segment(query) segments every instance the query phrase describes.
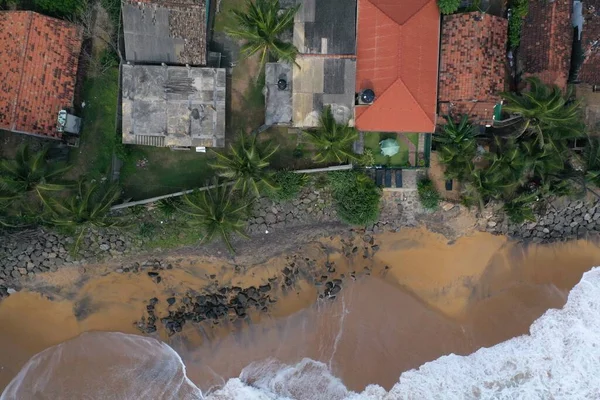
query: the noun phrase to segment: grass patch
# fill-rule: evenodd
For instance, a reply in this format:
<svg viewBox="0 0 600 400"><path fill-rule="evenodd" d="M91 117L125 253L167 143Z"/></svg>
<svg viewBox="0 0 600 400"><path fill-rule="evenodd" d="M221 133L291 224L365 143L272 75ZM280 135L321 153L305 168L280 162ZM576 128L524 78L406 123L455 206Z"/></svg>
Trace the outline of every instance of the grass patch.
<svg viewBox="0 0 600 400"><path fill-rule="evenodd" d="M83 96L86 106L82 111L83 123L79 148L70 152L70 163L74 166L68 175L73 178L82 175L86 175L92 178L96 178L108 175L111 171L112 156L117 146L121 146L121 139L117 136L115 127L118 96L118 68L112 68L102 75L97 77L90 77L84 82Z"/></svg>
<svg viewBox="0 0 600 400"><path fill-rule="evenodd" d="M229 118L230 122L229 126L231 131L236 133L241 130L247 133L259 127L264 123L265 107L265 99L262 92L265 85L265 76L264 69L259 71L258 58L253 56L253 58L241 60L233 70L231 87L232 93L231 114ZM255 74L259 74L258 79Z"/></svg>
<svg viewBox="0 0 600 400"><path fill-rule="evenodd" d="M231 11L236 9L241 10L245 9L246 0L223 0L220 7L220 11L215 17L213 30L216 32L225 32L226 29L235 27L237 23L236 22L232 12Z"/></svg>
<svg viewBox="0 0 600 400"><path fill-rule="evenodd" d="M259 140L264 141L269 141L275 145L280 146L270 160L270 164L271 168L279 170L289 169L292 170L314 168L320 167L312 162L313 150L306 144L299 142L297 133L289 133L289 128L274 126L259 134Z"/></svg>
<svg viewBox="0 0 600 400"><path fill-rule="evenodd" d="M419 134L417 133L405 133L407 134L403 134L408 138L409 141L415 145L415 148L418 148L419 136Z"/></svg>
<svg viewBox="0 0 600 400"><path fill-rule="evenodd" d="M124 197L129 199L138 200L167 194L187 189L191 189L204 186L213 173L209 165L213 158L209 153L197 153L193 151L174 151L167 148L158 148L147 146L128 145L126 158L121 173L121 181L124 191Z"/></svg>
<svg viewBox="0 0 600 400"><path fill-rule="evenodd" d="M372 132L365 132L364 137L364 142L365 148L370 149L372 152L374 160L374 165L397 166L395 167L406 166L409 164L409 151L407 145L401 140L397 140L400 147L399 152L392 157L381 155L380 141L392 137L397 137L397 134L392 133L392 134Z"/></svg>

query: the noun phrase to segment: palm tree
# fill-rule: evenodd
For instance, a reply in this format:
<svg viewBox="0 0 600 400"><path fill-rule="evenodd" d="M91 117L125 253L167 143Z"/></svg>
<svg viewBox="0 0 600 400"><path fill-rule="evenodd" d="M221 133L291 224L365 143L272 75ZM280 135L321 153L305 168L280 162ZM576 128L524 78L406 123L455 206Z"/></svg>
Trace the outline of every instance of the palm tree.
<svg viewBox="0 0 600 400"><path fill-rule="evenodd" d="M502 195L502 184L499 175L491 173L484 169L473 169L465 179L462 194L463 201L468 205L476 204L481 211L489 201L493 199L500 199Z"/></svg>
<svg viewBox="0 0 600 400"><path fill-rule="evenodd" d="M272 180L272 174L267 168L269 165L269 159L277 151L278 147L274 147L269 144L261 146L258 144L256 135L252 135L250 139L242 131L236 141L231 145L227 154L223 154L213 151L217 158L216 162L210 165L216 170L216 176L232 181L234 190L239 190L243 195L250 194L258 197L262 194L269 193L277 189L277 185Z"/></svg>
<svg viewBox="0 0 600 400"><path fill-rule="evenodd" d="M571 139L584 136L585 132L580 113L580 103L570 101L571 94L570 90L565 96L557 86L548 87L535 77L531 77L526 79L530 89L519 94L510 92L501 94L507 102L503 109L520 115L522 122L522 127L517 131L516 138L524 135L534 137L538 147L553 146L558 139Z"/></svg>
<svg viewBox="0 0 600 400"><path fill-rule="evenodd" d="M504 211L512 223L522 223L526 221L535 221L535 215L532 207L539 198L537 192L524 192L508 201L504 205Z"/></svg>
<svg viewBox="0 0 600 400"><path fill-rule="evenodd" d="M293 63L299 50L292 44L281 40L281 35L292 28L294 23L294 17L300 6L299 4L280 13L280 0L247 0L245 11L237 10L232 10L237 27L227 29L226 32L234 38L245 41L240 53L245 57L249 57L255 54L260 54L261 65L272 59Z"/></svg>
<svg viewBox="0 0 600 400"><path fill-rule="evenodd" d="M326 106L323 110L320 117L319 128L305 132L310 143L315 147L316 151L313 160L318 163L341 163L357 159L357 155L353 151L353 144L358 138L358 133L356 129L345 124L342 124L336 121L331 110L331 106Z"/></svg>
<svg viewBox="0 0 600 400"><path fill-rule="evenodd" d="M43 216L43 220L47 223L54 226L67 228L79 233L76 241L74 250L76 251L82 238L84 233L91 227L113 227L126 225L124 219L120 217L110 215L109 212L111 207L120 196L122 192L117 184L105 185L101 185L96 182L88 182L83 179L78 181L76 192L66 199L50 198L40 193L40 197L46 209L46 215Z"/></svg>
<svg viewBox="0 0 600 400"><path fill-rule="evenodd" d="M446 166L446 177L449 179L456 179L461 180L473 170L473 160L476 154L477 148L477 144L476 139L479 134L478 127L469 123L467 115L463 115L459 123L457 125L451 117L446 116L447 123L443 128L443 133L434 135L434 139L439 145L439 151L438 151L440 162Z"/></svg>
<svg viewBox="0 0 600 400"><path fill-rule="evenodd" d="M180 207L181 211L192 217L189 224L200 229L202 234L201 241L207 243L212 241L217 237L221 238L230 252L234 254L234 249L231 243L231 238L232 234L237 234L243 237L247 237L245 233L246 220L251 204L247 197L239 196L239 193L235 192L229 184L219 184L216 180L213 187L200 192L197 191L183 196L183 205Z"/></svg>
<svg viewBox="0 0 600 400"><path fill-rule="evenodd" d="M589 137L589 138L583 153L583 161L585 173L585 181L594 185L600 189L600 138L596 137Z"/></svg>
<svg viewBox="0 0 600 400"><path fill-rule="evenodd" d="M46 159L47 149L35 153L31 153L27 145L23 145L18 148L15 160L0 160L0 188L10 192L19 193L23 193L31 191L50 190L56 191L66 189L68 185L60 181L61 176L70 169L70 166L48 163Z"/></svg>

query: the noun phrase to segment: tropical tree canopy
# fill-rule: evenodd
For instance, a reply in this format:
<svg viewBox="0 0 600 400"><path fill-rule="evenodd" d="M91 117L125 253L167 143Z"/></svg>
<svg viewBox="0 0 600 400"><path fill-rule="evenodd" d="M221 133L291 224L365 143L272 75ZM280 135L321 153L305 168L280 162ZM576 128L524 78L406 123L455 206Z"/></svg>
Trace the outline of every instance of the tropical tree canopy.
<svg viewBox="0 0 600 400"><path fill-rule="evenodd" d="M550 87L544 84L536 77L530 77L526 79L528 86L528 90L518 93L507 92L502 94L506 102L503 109L521 116L523 122L521 127L516 133L517 138L522 135L533 136L537 145L541 147L548 146L555 146L562 140L577 138L585 135L585 128L581 117L580 106L578 102L570 100L572 94L570 90L565 94L556 86Z"/></svg>
<svg viewBox="0 0 600 400"><path fill-rule="evenodd" d="M330 106L326 106L323 110L320 119L318 128L305 132L309 142L314 146L316 153L312 159L318 163L341 163L357 159L357 155L353 152L353 144L358 138L358 133L356 129L345 124L338 123L334 117Z"/></svg>
<svg viewBox="0 0 600 400"><path fill-rule="evenodd" d="M446 167L446 174L447 178L461 180L473 170L473 160L476 155L477 147L476 139L479 134L478 127L469 123L467 114L463 116L457 125L451 117L446 116L447 123L443 128L443 133L434 135L434 139L439 145L439 153L440 160Z"/></svg>
<svg viewBox="0 0 600 400"><path fill-rule="evenodd" d="M190 226L200 229L202 236L201 241L207 243L212 241L217 237L221 238L230 252L234 254L234 249L231 243L231 237L233 233L243 237L247 237L245 233L246 220L250 207L252 203L247 197L241 196L232 189L231 185L227 184L218 184L216 181L214 187L207 190L194 192L183 196L183 205L179 207L182 211L192 217L189 221Z"/></svg>
<svg viewBox="0 0 600 400"><path fill-rule="evenodd" d="M293 28L295 14L299 8L299 4L280 13L280 0L246 0L246 10L231 10L238 27L225 30L230 35L245 42L241 49L243 57L249 57L255 54L260 54L261 65L272 59L293 63L299 50L292 44L281 40L281 35L287 31Z"/></svg>
<svg viewBox="0 0 600 400"><path fill-rule="evenodd" d="M97 182L91 182L81 179L78 183L75 192L65 199L61 198L50 198L43 195L41 197L44 205L49 213L46 220L53 225L67 227L78 227L84 225L91 225L99 227L108 227L122 225L122 219L115 217L109 215L110 208L116 201L120 197L121 191L118 185L114 184L108 185L104 185Z"/></svg>
<svg viewBox="0 0 600 400"><path fill-rule="evenodd" d="M54 163L48 163L46 159L47 149L40 151L36 153L32 153L27 145L23 145L18 148L15 160L0 160L0 188L8 192L21 194L29 191L38 190L64 190L69 185L60 181L62 175L70 169L70 166Z"/></svg>
<svg viewBox="0 0 600 400"><path fill-rule="evenodd" d="M213 151L217 159L211 166L215 169L217 176L233 182L233 189L239 191L244 195L249 194L258 197L262 194L264 194L277 190L277 186L272 179L272 173L267 169L269 165L269 160L279 147L273 147L269 143L263 144L258 143L256 135L249 136L241 132L236 141L231 145L227 154L223 154Z"/></svg>

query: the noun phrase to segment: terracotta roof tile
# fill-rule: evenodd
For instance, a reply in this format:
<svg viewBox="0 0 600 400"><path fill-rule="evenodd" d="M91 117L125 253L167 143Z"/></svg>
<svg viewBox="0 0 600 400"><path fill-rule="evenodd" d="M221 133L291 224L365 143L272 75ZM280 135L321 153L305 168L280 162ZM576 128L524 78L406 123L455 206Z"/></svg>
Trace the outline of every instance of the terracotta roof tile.
<svg viewBox="0 0 600 400"><path fill-rule="evenodd" d="M476 120L491 121L493 117L493 105L500 100L499 92L504 91L505 79L505 54L507 43L507 34L508 20L480 12L467 13L445 16L442 25L441 54L439 92L440 114L461 114L466 113Z"/></svg>
<svg viewBox="0 0 600 400"><path fill-rule="evenodd" d="M584 22L581 35L581 44L584 55L584 60L579 70L577 78L581 82L591 84L600 85L600 0L591 0L583 2L583 14Z"/></svg>
<svg viewBox="0 0 600 400"><path fill-rule="evenodd" d="M522 32L522 37L519 52L523 65L524 76L538 76L545 84L554 84L564 89L566 87L569 73L573 35L573 28L571 20L572 6L572 0L557 0L550 2L546 0L529 0L529 12L524 21Z"/></svg>
<svg viewBox="0 0 600 400"><path fill-rule="evenodd" d="M56 123L59 110L72 105L82 36L79 28L73 24L31 12L18 11L0 12L0 79L1 85L0 98L0 128L20 132L59 137L61 136L56 130Z"/></svg>
<svg viewBox="0 0 600 400"><path fill-rule="evenodd" d="M373 89L377 97L372 105L355 107L355 124L359 130L374 131L431 132L434 130L437 95L437 73L439 41L439 25L440 15L435 0L405 0L400 3L395 0L358 0L357 56L357 73L356 82L357 90Z"/></svg>

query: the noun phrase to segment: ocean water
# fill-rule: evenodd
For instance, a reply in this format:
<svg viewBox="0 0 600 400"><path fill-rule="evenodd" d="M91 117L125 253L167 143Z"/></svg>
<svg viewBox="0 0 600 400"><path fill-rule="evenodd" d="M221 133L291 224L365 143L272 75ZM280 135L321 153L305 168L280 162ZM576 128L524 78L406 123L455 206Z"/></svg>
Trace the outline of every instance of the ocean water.
<svg viewBox="0 0 600 400"><path fill-rule="evenodd" d="M569 294L566 305L560 310L550 310L532 324L529 335L517 337L489 348L483 348L468 356L448 355L403 373L389 392L376 385L369 385L360 393L350 391L343 382L332 374L329 365L306 358L293 365L285 364L273 359L267 359L247 365L238 378L230 379L220 387L203 394L186 376L186 367L177 353L167 345L154 339L118 333L85 333L74 339L46 350L33 357L7 387L0 399L202 399L223 400L236 399L253 400L294 399L305 400L429 399L600 399L600 271L600 267L586 273Z"/></svg>

